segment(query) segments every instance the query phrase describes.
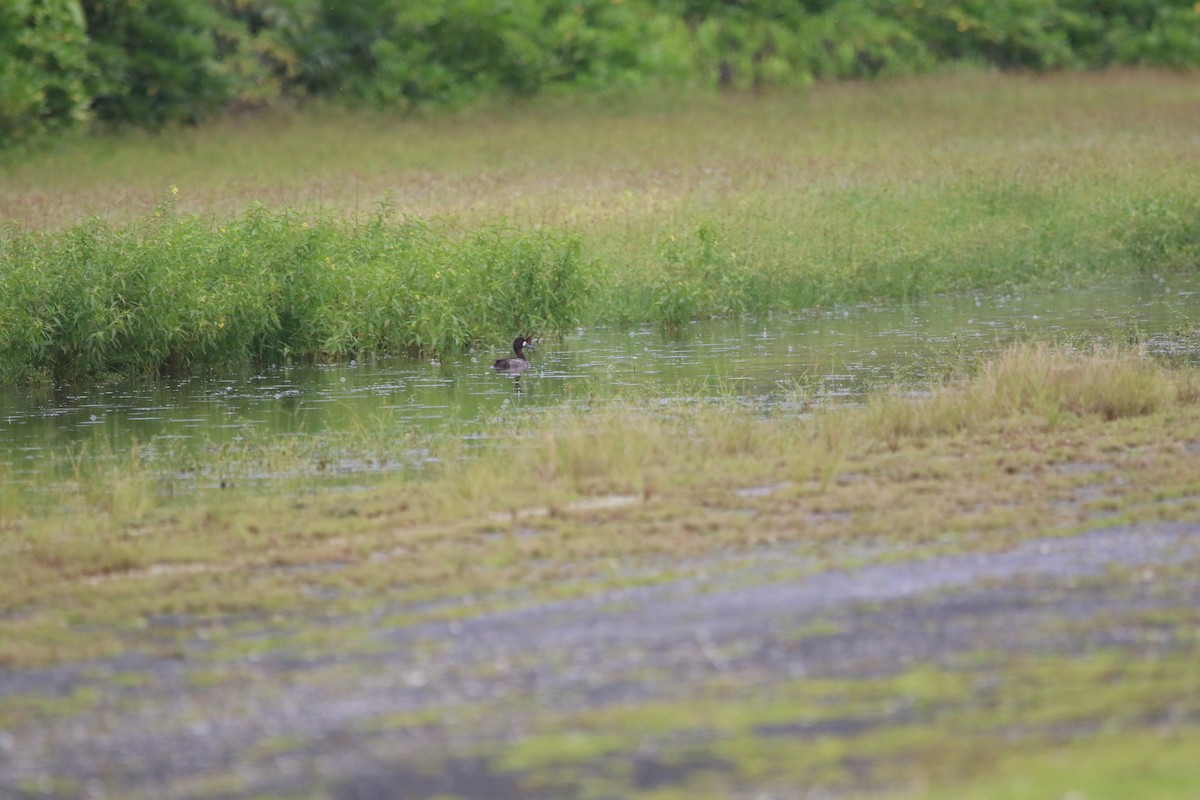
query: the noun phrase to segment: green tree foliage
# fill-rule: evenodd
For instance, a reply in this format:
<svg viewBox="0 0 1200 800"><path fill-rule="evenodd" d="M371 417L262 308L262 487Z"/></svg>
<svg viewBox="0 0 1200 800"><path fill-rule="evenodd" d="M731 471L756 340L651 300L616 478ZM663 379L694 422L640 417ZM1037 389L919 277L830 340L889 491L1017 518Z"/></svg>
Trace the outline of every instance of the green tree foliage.
<svg viewBox="0 0 1200 800"><path fill-rule="evenodd" d="M90 58L99 76L93 87L93 107L100 120L154 127L173 122L195 123L217 112L235 98L235 84L230 74L217 59L216 35L221 28L222 17L215 4L193 0L83 0L91 42Z"/></svg>
<svg viewBox="0 0 1200 800"><path fill-rule="evenodd" d="M232 106L239 109L268 106L302 92L301 67L298 44L312 34L312 22L318 6L308 0L210 0L221 15L214 31L217 61L233 82Z"/></svg>
<svg viewBox="0 0 1200 800"><path fill-rule="evenodd" d="M670 48L670 21L645 6L608 0L511 0L502 4L487 0L443 0L437 3L399 3L394 0L362 0L356 3L322 5L309 30L297 41L302 79L309 93L328 93L390 106L408 107L424 104L455 104L485 92L529 96L555 84L606 86L636 84L660 75L684 76L690 67L684 47Z"/></svg>
<svg viewBox="0 0 1200 800"><path fill-rule="evenodd" d="M88 61L84 17L78 0L8 0L0 6L0 147L28 141L40 133L74 127L87 121L90 98L84 83L92 72Z"/></svg>
<svg viewBox="0 0 1200 800"><path fill-rule="evenodd" d="M520 97L567 88L622 90L658 83L738 89L802 86L816 80L914 74L952 63L1032 71L1129 65L1181 68L1200 66L1200 9L1193 0L740 0L354 0L332 3L315 0L6 0L0 10L0 145L77 125L87 119L149 127L173 123L193 123L223 111L318 96L388 108L458 105L478 97Z"/></svg>

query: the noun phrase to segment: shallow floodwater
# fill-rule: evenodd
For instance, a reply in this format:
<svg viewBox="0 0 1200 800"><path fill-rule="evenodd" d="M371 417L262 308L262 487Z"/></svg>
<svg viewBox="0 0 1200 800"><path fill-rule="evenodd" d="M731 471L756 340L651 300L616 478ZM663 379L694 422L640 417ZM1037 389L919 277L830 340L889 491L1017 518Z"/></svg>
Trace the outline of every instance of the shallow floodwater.
<svg viewBox="0 0 1200 800"><path fill-rule="evenodd" d="M853 400L872 387L896 385L919 388L963 361L987 355L1015 340L1143 342L1157 356L1196 363L1200 304L1200 279L1182 276L1153 277L1061 291L939 297L899 306L853 306L824 311L697 323L671 335L654 326L629 329L592 328L540 342L530 355L534 366L519 379L494 373L489 364L506 353L506 345L432 361L389 360L366 364L270 368L233 374L201 375L182 381L136 381L24 391L0 390L0 483L31 485L59 476L97 454L153 461L162 452L178 454L285 437L357 433L363 443L413 432L485 437L492 427L519 427L523 415L541 408L623 393L645 398L727 396L731 394L787 409L801 396L818 401ZM359 456L335 457L334 467L343 473L378 468Z"/></svg>

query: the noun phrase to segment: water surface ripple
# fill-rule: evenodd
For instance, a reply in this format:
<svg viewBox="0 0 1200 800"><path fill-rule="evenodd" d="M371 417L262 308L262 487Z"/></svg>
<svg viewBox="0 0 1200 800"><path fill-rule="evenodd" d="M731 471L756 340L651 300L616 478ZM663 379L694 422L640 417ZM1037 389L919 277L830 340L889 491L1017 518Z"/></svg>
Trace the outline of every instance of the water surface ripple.
<svg viewBox="0 0 1200 800"><path fill-rule="evenodd" d="M1196 363L1200 282L1195 275L1153 276L1064 291L937 297L904 305L839 307L831 310L695 323L672 335L652 326L631 329L589 328L557 340L543 340L531 354L534 367L520 378L495 374L489 364L505 350L458 354L438 361L386 360L368 364L309 365L197 376L181 381L133 381L32 390L0 389L0 482L33 484L69 469L87 453L130 454L152 460L157 453L244 446L247 441L359 432L365 439L431 432L470 438L499 425L519 426L524 412L621 393L643 398L701 398L730 394L784 407L797 396L819 401L852 400L880 384L919 387L965 361L985 356L1018 339L1033 339L1075 343L1139 341L1156 357ZM345 471L371 469L375 463L358 455L339 462L335 453L331 463Z"/></svg>

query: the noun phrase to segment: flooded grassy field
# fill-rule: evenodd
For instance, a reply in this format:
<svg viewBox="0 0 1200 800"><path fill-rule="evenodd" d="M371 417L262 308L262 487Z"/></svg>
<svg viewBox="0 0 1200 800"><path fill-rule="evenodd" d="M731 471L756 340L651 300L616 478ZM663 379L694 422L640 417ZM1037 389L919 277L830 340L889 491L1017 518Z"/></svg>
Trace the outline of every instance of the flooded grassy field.
<svg viewBox="0 0 1200 800"><path fill-rule="evenodd" d="M1198 630L1196 569L1200 564L1200 379L1193 368L1166 369L1131 351L1064 352L1027 346L984 363L977 377L919 397L869 397L855 408L820 406L807 415L749 414L740 400L664 405L652 416L617 401L545 412L505 442L464 459L440 459L437 474L419 482L395 476L350 493L301 488L166 508L127 486L128 497L11 525L4 531L1 703L0 788L16 797L450 797L481 798L794 796L798 793L1001 797L1018 787L1119 798L1109 787L1133 785L1141 797L1185 797L1195 783Z"/></svg>
<svg viewBox="0 0 1200 800"><path fill-rule="evenodd" d="M0 396L0 475L11 495L33 505L53 499L64 481L76 481L127 464L132 453L142 473L159 478L165 491L189 493L232 484L269 491L274 479L306 478L334 486L359 485L381 471L419 473L428 463L431 442L456 439L468 448L491 435L517 430L548 409L627 397L644 405L737 398L757 413L803 414L815 404L862 403L870 391L893 389L922 392L946 376L965 373L1016 341L1050 341L1085 348L1105 344L1136 344L1164 363L1188 364L1197 360L1197 281L1193 273L1179 273L1064 290L938 297L899 306L847 306L826 311L700 322L670 333L658 327L581 329L560 339L544 339L532 350L533 369L519 377L496 375L490 363L504 351L468 351L430 360L393 359L206 374L182 380L116 381L94 386L4 390Z"/></svg>
<svg viewBox="0 0 1200 800"><path fill-rule="evenodd" d="M234 119L206 129L89 139L10 167L0 179L0 358L19 384L0 387L0 796L21 800L293 798L542 799L669 798L1197 798L1200 727L1200 405L1195 75L1127 72L1037 78L971 74L750 97L671 98L608 109L541 106L431 119L370 118L331 112ZM518 332L536 334L532 368L517 378L490 369ZM527 305L520 284L569 266L572 291Z"/></svg>

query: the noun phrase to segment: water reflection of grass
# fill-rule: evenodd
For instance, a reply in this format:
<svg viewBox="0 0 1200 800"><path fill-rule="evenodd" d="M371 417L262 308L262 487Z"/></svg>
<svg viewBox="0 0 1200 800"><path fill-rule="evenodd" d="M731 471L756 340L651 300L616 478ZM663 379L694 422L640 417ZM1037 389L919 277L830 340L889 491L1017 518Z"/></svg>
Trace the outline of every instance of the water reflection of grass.
<svg viewBox="0 0 1200 800"><path fill-rule="evenodd" d="M0 512L0 520L18 515L40 516L70 508L122 513L143 507L210 496L215 490L231 495L287 492L298 486L336 489L345 484L375 483L382 475L424 476L430 463L443 458L457 458L479 446L475 426L447 424L435 432L416 432L397 422L387 410L371 412L366 420L343 414L343 428L282 434L260 426L245 426L233 436L190 438L165 436L125 446L102 436L60 448L45 447L21 461L19 477L11 466L3 466L0 488L10 500Z"/></svg>
<svg viewBox="0 0 1200 800"><path fill-rule="evenodd" d="M578 317L586 322L656 320L672 326L696 317L872 298L903 299L946 291L1077 282L1108 273L1186 268L1198 258L1196 170L1179 169L1192 158L1192 133L1200 123L1188 78L1165 74L1115 73L1038 78L969 75L867 85L818 87L809 94L691 100L584 110L542 105L462 119L371 120L334 114L247 120L155 138L79 143L79 152L14 169L2 182L0 213L32 230L74 224L82 214L101 211L115 228L150 214L167 185L182 187L170 199L189 222L162 232L143 221L142 284L164 287L145 296L163 302L142 326L102 274L72 283L67 269L52 294L30 274L5 289L0 302L14 304L0 317L11 376L33 369L138 370L273 353L293 356L446 347L522 323L560 329ZM91 251L101 261L134 243L94 223L67 233L55 252ZM371 218L377 200L396 212L390 219L435 219L430 228L398 222L339 239L330 218ZM568 266L564 285L526 306L504 294L509 271L532 290L546 285L557 264ZM60 364L22 355L52 331L62 336ZM92 309L104 301L111 307L91 322L60 331L62 312ZM241 215L254 200L296 212ZM542 239L534 230L560 230L565 238ZM116 358L98 357L117 336ZM512 238L493 235L503 218ZM325 269L325 256L349 273Z"/></svg>

